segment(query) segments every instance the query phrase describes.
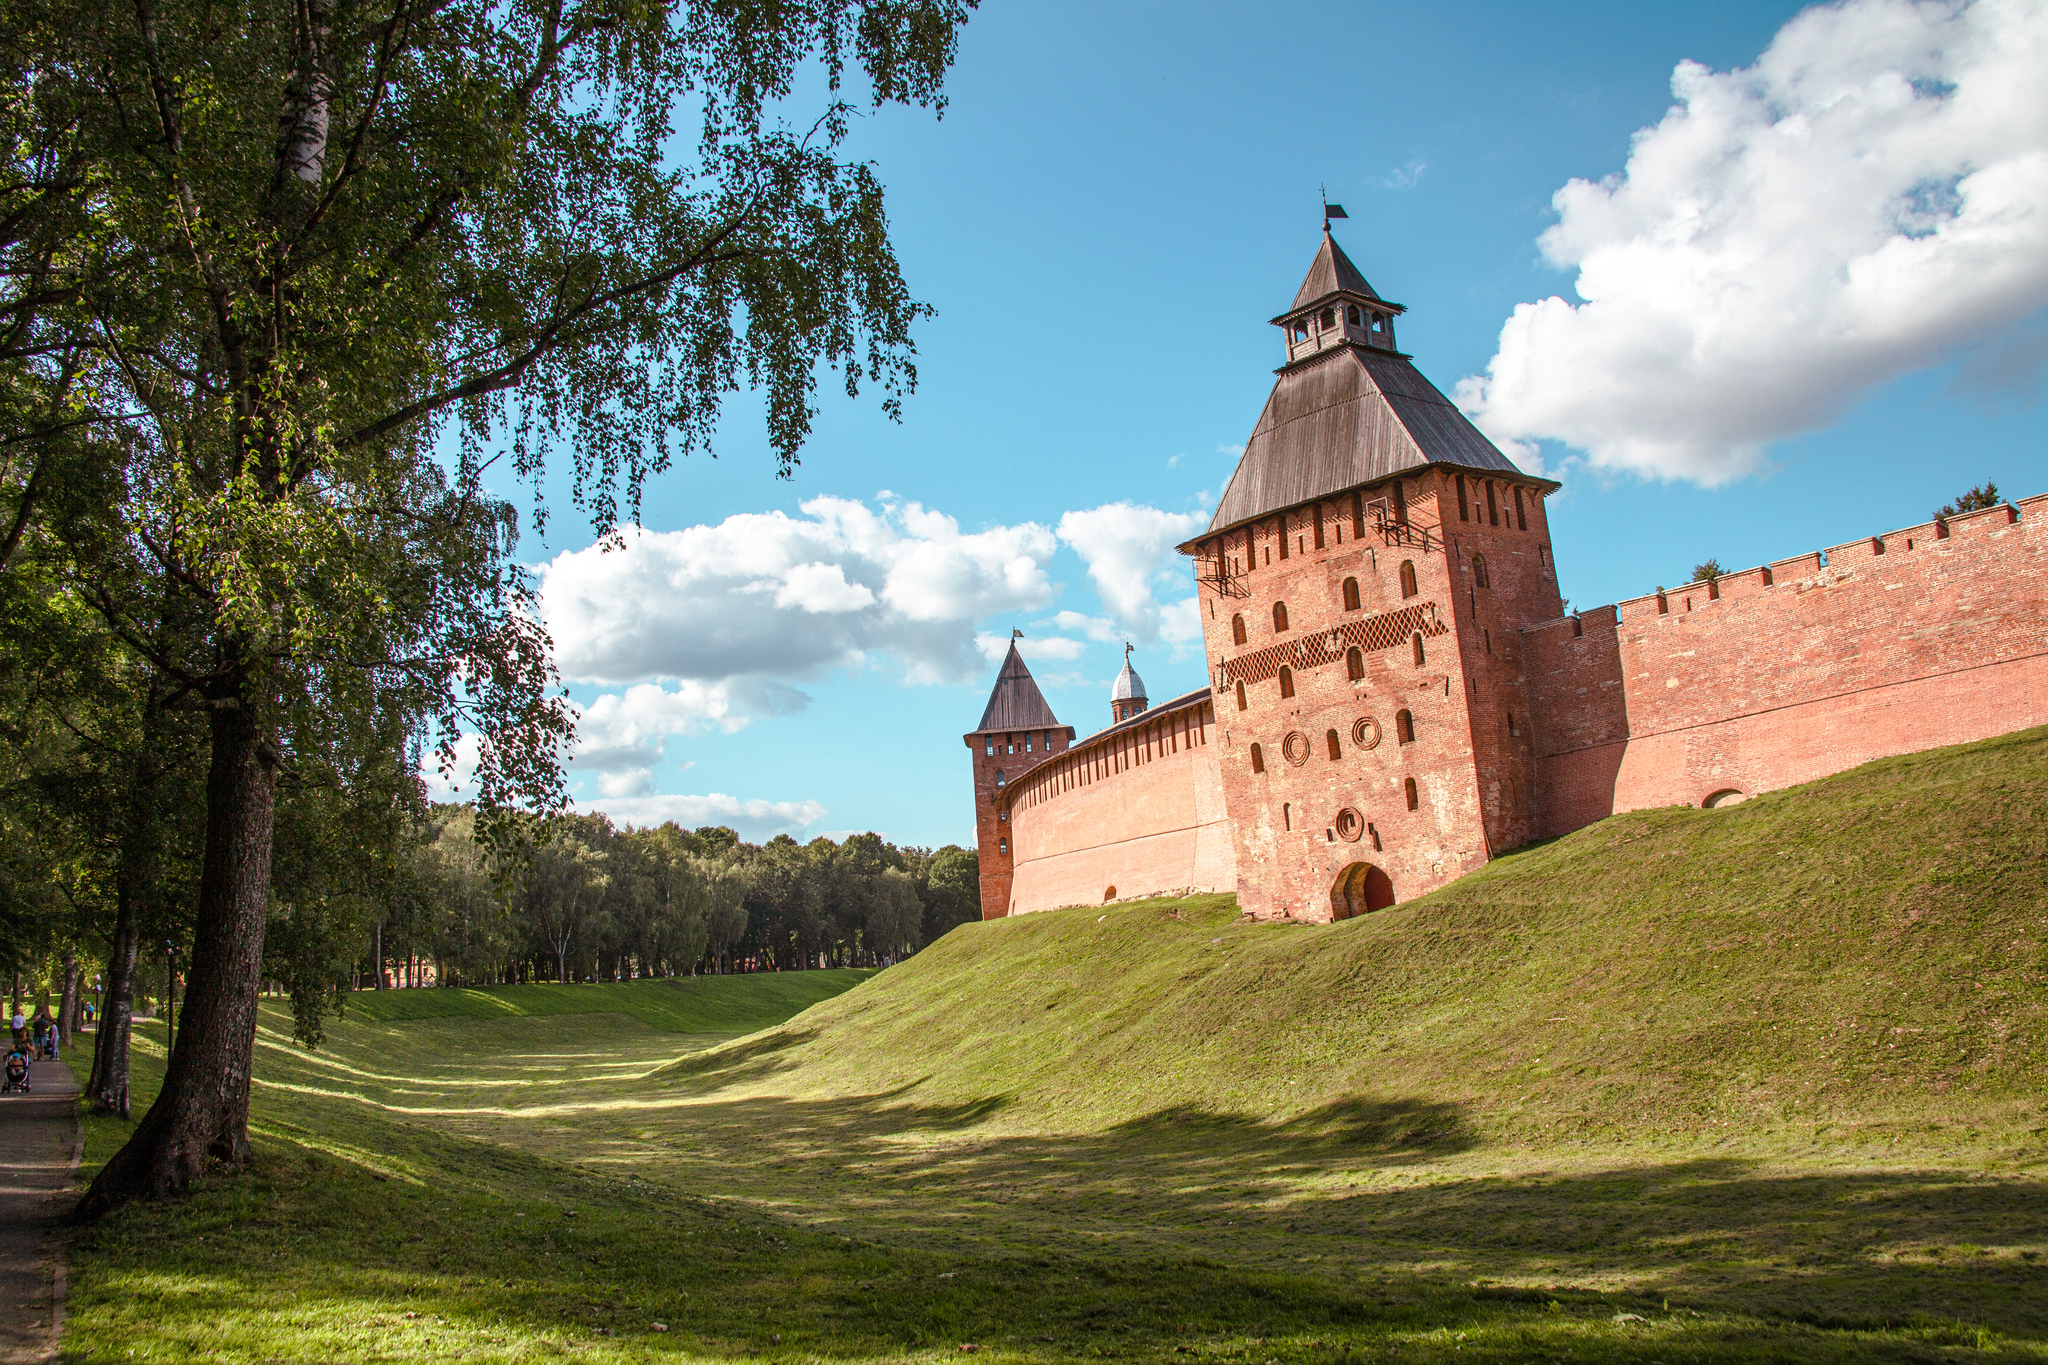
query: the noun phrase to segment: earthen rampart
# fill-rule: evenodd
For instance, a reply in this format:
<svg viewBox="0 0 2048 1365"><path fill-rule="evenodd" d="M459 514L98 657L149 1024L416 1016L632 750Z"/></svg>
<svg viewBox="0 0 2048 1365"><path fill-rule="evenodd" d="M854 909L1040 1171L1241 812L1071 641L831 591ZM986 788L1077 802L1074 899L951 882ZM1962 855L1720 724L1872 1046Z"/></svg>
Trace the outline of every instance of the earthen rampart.
<svg viewBox="0 0 2048 1365"><path fill-rule="evenodd" d="M2048 495L1844 544L1523 629L1537 764L1537 820L1540 834L1566 833L1614 812L1653 806L1727 801L1821 777L1872 759L1986 737L2048 722Z"/></svg>
<svg viewBox="0 0 2048 1365"><path fill-rule="evenodd" d="M1151 709L1050 755L1009 786L996 803L1011 840L1013 871L1006 914L1170 893L1235 890L1237 881L1234 835L1224 809L1214 744L1215 716L1206 688Z"/></svg>

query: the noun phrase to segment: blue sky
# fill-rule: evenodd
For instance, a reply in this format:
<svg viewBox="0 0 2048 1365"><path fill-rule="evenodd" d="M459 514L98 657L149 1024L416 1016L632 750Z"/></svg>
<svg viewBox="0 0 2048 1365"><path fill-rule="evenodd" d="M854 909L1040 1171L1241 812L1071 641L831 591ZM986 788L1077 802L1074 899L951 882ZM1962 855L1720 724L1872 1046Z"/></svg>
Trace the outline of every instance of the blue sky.
<svg viewBox="0 0 2048 1365"><path fill-rule="evenodd" d="M1939 60L1979 65L1925 76L1903 6L1865 3L1805 19L1778 47L1782 75L1714 76L1753 66L1801 7L1790 5L1018 4L996 0L967 26L944 120L893 109L861 120L851 149L880 168L907 280L938 314L918 330L920 383L899 425L831 391L795 479L776 481L753 397L734 396L716 460L693 457L649 488L643 545L600 564L566 501L522 552L545 570L571 694L590 714L573 778L581 805L627 819L736 824L750 838L874 829L903 844L972 841L965 747L996 669L970 642L1024 629L1053 709L1084 734L1102 726L1124 638L1156 699L1203 685L1204 663L1173 604L1192 595L1184 564L1158 547L1212 507L1271 384L1280 338L1266 320L1289 303L1318 241L1318 186L1350 210L1338 238L1381 295L1408 305L1399 341L1441 389L1497 371L1460 395L1491 431L1565 482L1550 509L1563 592L1586 607L1678 582L1700 558L1748 566L1918 521L1963 488L1990 477L2012 496L2048 491L2041 362L2048 358L2033 181L2006 183L2012 203L1962 247L1956 243L1998 188L1964 172L2044 153L2042 96L1997 85L2018 19L1976 17L1977 57L1952 33ZM1675 203L1725 215L1684 257L1668 254ZM1865 101L1824 98L1791 139L1784 111L1813 90L1816 69ZM661 566L759 555L766 566L681 584ZM1667 115L1680 62L1696 62L1686 123L1630 149ZM1874 252L1867 238L1880 199L1898 240ZM1630 172L1561 211L1553 195ZM1581 267L1601 303L1580 310Z"/></svg>

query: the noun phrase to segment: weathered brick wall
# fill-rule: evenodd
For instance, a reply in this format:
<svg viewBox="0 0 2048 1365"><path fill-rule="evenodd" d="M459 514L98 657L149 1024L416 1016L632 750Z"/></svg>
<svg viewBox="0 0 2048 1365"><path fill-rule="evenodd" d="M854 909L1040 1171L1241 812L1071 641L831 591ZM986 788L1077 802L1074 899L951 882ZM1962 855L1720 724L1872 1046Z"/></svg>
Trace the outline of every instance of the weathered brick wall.
<svg viewBox="0 0 2048 1365"><path fill-rule="evenodd" d="M1187 891L1232 891L1237 885L1235 848L1217 776L1214 715L1205 699L1190 704L1157 708L1061 751L1012 786L998 806L1012 841L1014 874L1004 906L1013 913Z"/></svg>
<svg viewBox="0 0 2048 1365"><path fill-rule="evenodd" d="M1454 481L1431 470L1401 481L1406 526L1389 534L1363 511L1372 499L1395 504L1392 482L1260 522L1203 547L1210 564L1221 554L1235 573L1200 584L1205 640L1217 681L1224 799L1238 833L1239 902L1255 916L1327 919L1344 911L1332 891L1361 862L1385 872L1397 899L1408 899L1483 864L1490 848L1489 822L1512 832L1534 774L1523 726L1506 736L1505 710L1522 706L1518 658L1496 655L1521 619L1558 610L1540 499L1525 487L1522 518L1501 524L1514 494L1503 484L1487 517L1482 483L1467 486L1482 500L1458 521ZM1489 587L1481 589L1470 576L1474 552L1487 555ZM1364 677L1350 678L1347 651L1361 649ZM1411 715L1414 740L1402 743L1396 718ZM1293 696L1281 696L1280 661L1288 663ZM1287 606L1287 630L1275 627L1274 603ZM1414 568L1415 593L1404 594L1403 565ZM1346 579L1359 584L1358 605L1347 607ZM1235 642L1235 616L1246 622L1247 642ZM1407 808L1406 783L1416 783L1417 809ZM1499 733L1474 717L1500 714ZM1251 745L1259 745L1263 771L1252 769ZM1413 656L1415 634L1423 636L1423 662Z"/></svg>
<svg viewBox="0 0 2048 1365"><path fill-rule="evenodd" d="M1717 792L1755 793L1814 779L1880 757L1979 739L2048 721L2048 495L1954 519L1946 532L1929 523L1695 585L1522 631L1536 725L1538 833L1561 834L1617 811L1669 804L1698 805Z"/></svg>

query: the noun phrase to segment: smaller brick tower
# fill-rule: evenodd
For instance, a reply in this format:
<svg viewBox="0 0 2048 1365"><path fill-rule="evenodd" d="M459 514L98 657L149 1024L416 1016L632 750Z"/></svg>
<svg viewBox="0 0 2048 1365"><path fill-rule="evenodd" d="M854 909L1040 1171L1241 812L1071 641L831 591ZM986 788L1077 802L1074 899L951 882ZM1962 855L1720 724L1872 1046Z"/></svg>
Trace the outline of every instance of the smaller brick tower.
<svg viewBox="0 0 2048 1365"><path fill-rule="evenodd" d="M979 726L963 738L972 755L977 846L983 919L1000 918L1008 913L1016 852L1006 812L998 813L995 802L1002 789L1049 755L1065 750L1075 738L1074 728L1060 724L1040 692L1014 641L1023 633L1015 632Z"/></svg>
<svg viewBox="0 0 2048 1365"><path fill-rule="evenodd" d="M1142 680L1132 667L1129 658L1132 647L1127 643L1125 647L1125 663L1112 689L1112 724L1120 723L1147 710L1149 702Z"/></svg>

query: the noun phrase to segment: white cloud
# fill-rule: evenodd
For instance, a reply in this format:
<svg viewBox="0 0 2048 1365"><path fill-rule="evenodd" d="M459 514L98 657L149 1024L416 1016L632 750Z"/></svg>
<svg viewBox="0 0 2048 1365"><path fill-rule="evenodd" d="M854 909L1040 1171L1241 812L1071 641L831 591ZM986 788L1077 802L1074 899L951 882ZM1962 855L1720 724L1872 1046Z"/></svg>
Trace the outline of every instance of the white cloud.
<svg viewBox="0 0 2048 1365"><path fill-rule="evenodd" d="M1756 470L1770 442L1827 424L1873 386L1940 361L1955 347L1992 336L2048 305L2048 9L2037 0L1979 0L1974 5L1850 0L1805 11L1784 26L1754 66L1724 74L1683 62L1672 76L1677 103L1657 125L1638 132L1624 173L1597 184L1575 179L1553 197L1560 219L1539 241L1552 264L1577 270L1578 305L1556 297L1516 307L1485 375L1459 383L1458 400L1496 441L1558 440L1584 451L1595 466L1716 485Z"/></svg>
<svg viewBox="0 0 2048 1365"><path fill-rule="evenodd" d="M975 622L1000 612L1044 608L1054 592L1045 569L1057 546L1050 529L1031 523L964 533L953 519L911 503L891 502L878 512L859 502L819 497L802 505L802 518L776 513L735 515L720 523L667 532L626 532L623 546L565 552L541 567L540 603L563 676L570 681L615 686L665 679L704 684L747 679L815 677L835 666L859 667L871 652L890 657L910 682L953 681L978 677L983 663L975 638ZM700 719L728 725L761 695L693 693Z"/></svg>
<svg viewBox="0 0 2048 1365"><path fill-rule="evenodd" d="M671 691L655 684L637 684L620 693L603 694L578 710L576 738L565 763L571 774L595 773L599 791L606 796L640 795L654 791L652 769L665 759L668 739L716 728L732 734L758 716L794 713L809 702L805 694L772 680L749 678L708 683L686 679Z"/></svg>
<svg viewBox="0 0 2048 1365"><path fill-rule="evenodd" d="M1014 642L1021 656L1028 660L1044 660L1069 661L1078 657L1085 647L1081 641L1056 636L1015 638L990 634L977 636L977 645L985 659L991 662L1000 661Z"/></svg>
<svg viewBox="0 0 2048 1365"><path fill-rule="evenodd" d="M1127 631L1142 641L1158 640L1162 619L1154 588L1169 583L1187 584L1187 564L1172 547L1199 531L1209 520L1203 512L1176 513L1123 501L1083 511L1069 511L1062 516L1057 535L1081 556L1104 606Z"/></svg>
<svg viewBox="0 0 2048 1365"><path fill-rule="evenodd" d="M1058 629L1081 632L1090 640L1099 643L1119 643L1126 633L1116 622L1106 617L1095 617L1071 610L1062 610L1052 618L1052 622Z"/></svg>
<svg viewBox="0 0 2048 1365"><path fill-rule="evenodd" d="M1217 453L1233 459L1241 459L1246 448L1244 444L1219 444L1216 448Z"/></svg>
<svg viewBox="0 0 2048 1365"><path fill-rule="evenodd" d="M474 796L472 785L480 749L480 737L474 733L465 733L457 737L453 765L445 774L440 770L436 755L429 751L424 757L420 774L430 800L453 803Z"/></svg>
<svg viewBox="0 0 2048 1365"><path fill-rule="evenodd" d="M1390 171L1377 182L1381 188L1398 191L1412 188L1422 177L1429 165L1426 159L1416 159Z"/></svg>
<svg viewBox="0 0 2048 1365"><path fill-rule="evenodd" d="M714 793L703 795L630 795L602 798L578 804L610 816L616 825L649 828L671 820L687 829L721 824L733 828L747 841L760 842L785 832L800 839L811 837L804 832L824 818L828 809L816 800L774 801Z"/></svg>

